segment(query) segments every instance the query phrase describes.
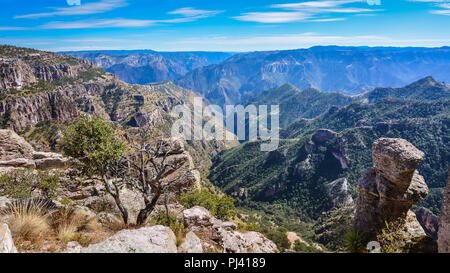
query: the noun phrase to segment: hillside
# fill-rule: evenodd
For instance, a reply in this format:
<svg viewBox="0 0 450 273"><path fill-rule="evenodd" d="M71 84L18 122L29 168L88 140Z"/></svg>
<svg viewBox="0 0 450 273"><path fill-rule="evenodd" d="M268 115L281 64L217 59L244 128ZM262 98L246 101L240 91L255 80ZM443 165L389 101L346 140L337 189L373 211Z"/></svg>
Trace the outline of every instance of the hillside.
<svg viewBox="0 0 450 273"><path fill-rule="evenodd" d="M89 114L113 122L116 126L124 129L141 126L147 126L154 127L158 132L166 137L170 136L170 126L174 119L170 115L171 110L174 106L185 103L190 104L195 95L192 91L178 87L169 81L150 85L131 85L119 80L117 76L107 72L88 61L65 55L7 46L0 46L0 119L2 128L10 128L25 136L37 146L44 149L58 150L57 140L61 135L61 130L75 119L84 114ZM210 156L227 147L228 143L217 141L211 142L192 142L187 149L192 151L195 161L201 169L206 169L210 164Z"/></svg>
<svg viewBox="0 0 450 273"><path fill-rule="evenodd" d="M280 147L275 151L268 153L260 151L258 142L248 142L229 150L223 152L214 158L209 178L213 183L229 194L237 197L241 208L270 215L270 221L308 235L303 226L307 223L315 223L316 239L337 248L335 238L329 239L325 233L332 233L345 227L336 227L337 223L349 215L340 214L352 207L357 197L356 185L363 172L372 165L371 150L373 142L381 137L402 138L408 140L425 153L425 160L418 168L430 188L430 196L418 205L431 209L435 214L439 214L443 188L445 184L450 157L450 100L410 100L389 98L370 104L360 101L356 101L342 108L332 107L325 113L313 119L298 119L281 132ZM425 90L414 94L425 93L429 86L424 85ZM286 219L298 219L295 223ZM448 97L443 93L435 96ZM333 210L343 206L344 210ZM338 236L342 238L344 232Z"/></svg>
<svg viewBox="0 0 450 273"><path fill-rule="evenodd" d="M116 74L122 80L128 83L135 84L145 84L170 80L173 81L183 76L194 69L201 67L219 63L223 61L232 55L231 53L211 52L159 52L148 50L136 50L134 51L109 51L101 52L97 51L89 52L62 52L65 54L88 60L93 63L109 72Z"/></svg>
<svg viewBox="0 0 450 273"><path fill-rule="evenodd" d="M341 91L347 94L359 94L377 87L400 87L427 76L432 76L440 81L450 81L450 48L381 48L359 47L314 47L309 49L304 49L280 51L256 52L245 54L237 54L219 64L198 68L176 81L177 84L205 95L211 102L219 104L229 103L233 104L240 103L247 94L254 94L289 83L301 89L313 88L327 92L334 91Z"/></svg>
<svg viewBox="0 0 450 273"><path fill-rule="evenodd" d="M281 128L284 128L299 118L313 118L318 116L325 112L332 107L342 107L357 99L335 92L327 93L311 88L300 90L291 84L286 84L279 87L264 91L256 95L251 96L245 100L244 105L279 105L280 109L280 124Z"/></svg>

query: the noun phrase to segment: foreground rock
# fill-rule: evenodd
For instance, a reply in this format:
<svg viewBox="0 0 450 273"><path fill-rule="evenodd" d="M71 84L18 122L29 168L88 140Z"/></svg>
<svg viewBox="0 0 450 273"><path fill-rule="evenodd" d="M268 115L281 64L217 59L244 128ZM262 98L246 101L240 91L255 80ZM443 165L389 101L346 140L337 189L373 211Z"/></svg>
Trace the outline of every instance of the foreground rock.
<svg viewBox="0 0 450 273"><path fill-rule="evenodd" d="M25 139L21 137L11 130L5 129L7 130L0 130L0 172L2 173L10 171L15 168L35 168L39 170L56 169L60 169L68 167L70 164L70 158L65 158L59 154L55 153L37 152L33 148Z"/></svg>
<svg viewBox="0 0 450 273"><path fill-rule="evenodd" d="M425 248L429 249L433 246L421 246L421 244L429 244L431 239L427 236L417 220L415 214L410 210L413 205L422 200L428 195L428 188L423 178L416 169L424 157L424 153L419 150L406 140L382 138L374 142L373 147L373 156L374 168L369 168L361 178L358 183L359 197L356 210L355 219L355 229L365 234L374 239L379 231L386 228L386 222L391 223L401 223L403 228L401 229L404 234L406 251L410 251Z"/></svg>
<svg viewBox="0 0 450 273"><path fill-rule="evenodd" d="M450 253L450 168L449 170L449 176L446 188L444 192L443 201L440 218L439 225L438 241L439 253Z"/></svg>
<svg viewBox="0 0 450 273"><path fill-rule="evenodd" d="M73 243L69 244L66 253L177 253L176 238L174 234L170 228L162 226L155 226L151 227L146 227L135 230L122 230L113 236L98 244L91 245L85 248L80 247L79 245Z"/></svg>
<svg viewBox="0 0 450 273"><path fill-rule="evenodd" d="M0 253L17 253L17 250L14 244L8 225L4 224L1 224L0 227Z"/></svg>
<svg viewBox="0 0 450 273"><path fill-rule="evenodd" d="M196 234L200 238L204 252L242 253L273 253L277 251L276 245L261 234L256 232L245 232L247 233L236 231L237 227L234 223L221 221L211 216L208 210L198 206L184 211L183 216L185 227L190 231Z"/></svg>

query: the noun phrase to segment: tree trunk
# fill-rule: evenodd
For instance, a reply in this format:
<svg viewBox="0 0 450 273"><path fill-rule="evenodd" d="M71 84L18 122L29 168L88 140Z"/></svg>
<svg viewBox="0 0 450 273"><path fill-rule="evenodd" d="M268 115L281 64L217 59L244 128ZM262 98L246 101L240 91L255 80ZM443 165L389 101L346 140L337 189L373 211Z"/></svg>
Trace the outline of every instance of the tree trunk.
<svg viewBox="0 0 450 273"><path fill-rule="evenodd" d="M120 194L118 191L118 189L115 190L118 192L114 193L113 191L110 184L108 183L110 183L106 177L107 176L102 176L105 187L108 193L113 197L118 208L121 213L123 221L124 221L125 225L128 225L129 221L128 211L122 203L120 199Z"/></svg>
<svg viewBox="0 0 450 273"><path fill-rule="evenodd" d="M151 202L143 209L139 212L137 219L137 225L141 226L145 224L149 216L154 209L157 203L159 198L161 195L161 191L158 190L155 194L155 196L153 197Z"/></svg>

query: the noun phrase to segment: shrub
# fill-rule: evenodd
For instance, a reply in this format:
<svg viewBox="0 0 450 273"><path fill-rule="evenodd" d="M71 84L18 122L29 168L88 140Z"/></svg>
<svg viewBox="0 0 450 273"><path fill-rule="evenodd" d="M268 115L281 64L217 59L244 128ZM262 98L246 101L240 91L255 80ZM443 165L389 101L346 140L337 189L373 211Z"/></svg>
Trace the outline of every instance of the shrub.
<svg viewBox="0 0 450 273"><path fill-rule="evenodd" d="M212 193L209 190L203 189L188 193L183 193L180 199L180 203L187 208L191 208L195 206L199 206L203 207L207 209L216 217L220 219L225 221L233 218L236 214L236 209L234 204L235 200L227 195L220 196Z"/></svg>
<svg viewBox="0 0 450 273"><path fill-rule="evenodd" d="M176 215L171 213L167 214L167 213L163 211L159 211L151 218L151 223L157 225L161 225L169 227L174 233L176 237L176 242L177 246L180 246L184 239L186 234L186 230L183 223L177 219Z"/></svg>
<svg viewBox="0 0 450 273"><path fill-rule="evenodd" d="M285 228L281 227L277 229L272 229L265 232L264 232L267 237L277 245L279 251L282 252L290 248L291 244L287 236L287 231Z"/></svg>
<svg viewBox="0 0 450 273"><path fill-rule="evenodd" d="M54 198L57 194L57 188L60 183L59 173L50 173L46 171L40 171L36 172L31 170L19 169L4 174L0 176L0 195L4 195L13 198L31 198L34 191L39 191L40 195L45 198Z"/></svg>
<svg viewBox="0 0 450 273"><path fill-rule="evenodd" d="M346 248L348 252L353 253L365 253L366 251L366 242L367 244L366 236L362 233L354 230L349 232L348 232L345 237L346 241Z"/></svg>
<svg viewBox="0 0 450 273"><path fill-rule="evenodd" d="M404 221L397 221L391 223L385 222L385 228L381 232L381 233L377 235L377 239L380 244L382 253L402 253L407 241L411 240L411 237L405 236L404 227Z"/></svg>
<svg viewBox="0 0 450 273"><path fill-rule="evenodd" d="M9 226L16 241L20 242L27 241L36 241L42 238L45 234L49 232L50 228L48 220L48 213L46 208L46 204L42 202L15 202L11 204L7 212L6 211Z"/></svg>

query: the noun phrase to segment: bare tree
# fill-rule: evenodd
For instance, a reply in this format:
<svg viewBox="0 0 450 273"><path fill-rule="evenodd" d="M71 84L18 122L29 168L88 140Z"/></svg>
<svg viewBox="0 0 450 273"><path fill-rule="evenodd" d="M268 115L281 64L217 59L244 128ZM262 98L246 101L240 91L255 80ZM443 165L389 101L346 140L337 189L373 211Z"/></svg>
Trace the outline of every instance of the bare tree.
<svg viewBox="0 0 450 273"><path fill-rule="evenodd" d="M137 225L141 225L145 224L149 216L155 208L161 196L167 191L169 184L163 181L167 176L176 170L177 167L167 162L168 157L172 151L172 142L168 141L164 141L161 137L157 137L156 143L152 141L152 130L148 127L138 128L138 133L134 136L126 136L134 151L126 156L126 160L129 164L128 183L141 193L144 199L145 207L139 213L136 221Z"/></svg>

